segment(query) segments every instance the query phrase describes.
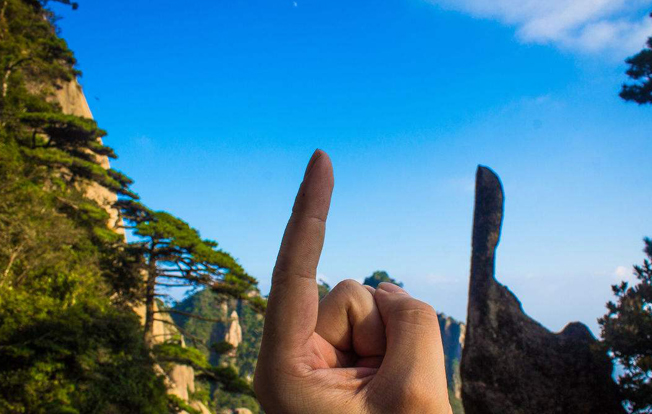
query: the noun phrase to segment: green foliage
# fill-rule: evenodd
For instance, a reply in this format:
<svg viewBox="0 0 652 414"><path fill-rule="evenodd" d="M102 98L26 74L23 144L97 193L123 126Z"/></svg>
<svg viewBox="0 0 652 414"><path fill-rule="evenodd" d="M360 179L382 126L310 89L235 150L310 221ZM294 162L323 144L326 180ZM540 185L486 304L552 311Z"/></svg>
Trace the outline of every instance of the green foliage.
<svg viewBox="0 0 652 414"><path fill-rule="evenodd" d="M463 405L461 399L456 396L454 392L454 391L449 388L448 390L448 394L449 400L453 414L464 414L464 410Z"/></svg>
<svg viewBox="0 0 652 414"><path fill-rule="evenodd" d="M249 382L241 377L235 368L231 366L218 366L199 371L199 378L217 382L220 388L229 393L238 394L245 394L251 396L255 395Z"/></svg>
<svg viewBox="0 0 652 414"><path fill-rule="evenodd" d="M259 309L263 304L257 298L257 281L246 273L233 257L226 252L218 248L218 243L212 240L202 239L198 231L182 220L166 212L150 210L133 199L119 202L124 218L131 225L138 240L130 245L143 257L143 272L146 276L145 302L146 306L145 335L151 335L154 318L154 298L165 294L157 287L190 287L195 289L206 288L226 296L252 302Z"/></svg>
<svg viewBox="0 0 652 414"><path fill-rule="evenodd" d="M225 341L222 341L211 344L210 349L213 352L217 355L220 356L227 354L229 352L234 350L234 346L231 344Z"/></svg>
<svg viewBox="0 0 652 414"><path fill-rule="evenodd" d="M392 283L400 287L403 287L403 283L399 282L392 278L384 271L375 271L372 275L368 277L364 280L363 284L376 288L381 283L385 282Z"/></svg>
<svg viewBox="0 0 652 414"><path fill-rule="evenodd" d="M219 360L210 352L213 346L222 342L224 330L214 331L215 327L223 329L223 325L226 321L228 316L224 313L220 304L228 299L211 292L210 290L202 290L188 297L175 305L174 309L181 312L171 314L172 319L184 331L186 342L192 344L203 352L212 364L216 364ZM203 319L194 318L187 315L200 315ZM206 319L210 319L223 322L221 324Z"/></svg>
<svg viewBox="0 0 652 414"><path fill-rule="evenodd" d="M47 188L39 175L29 176L31 165L7 144L0 143L0 159L9 161L0 163L0 192L4 195L0 200L0 288L53 296L63 303L71 303L83 294L107 292L101 284L99 267L101 259L116 239L116 235L106 228L105 213L95 204L86 199L75 189L67 186Z"/></svg>
<svg viewBox="0 0 652 414"><path fill-rule="evenodd" d="M200 351L195 348L182 346L179 340L173 341L175 340L155 345L151 348L153 353L159 362L171 362L179 364L192 366L193 368L200 369L206 369L211 367L205 356Z"/></svg>
<svg viewBox="0 0 652 414"><path fill-rule="evenodd" d="M53 15L38 0L1 0L0 5L0 350L0 412L23 413L109 413L128 412L167 413L165 385L154 369L154 362L143 342L138 319L122 305L139 299L142 278L138 272L140 260L118 234L107 227L108 213L85 194L89 186L99 185L127 197L136 197L128 188L132 181L120 173L101 166L102 157L115 157L113 151L99 140L105 134L93 120L64 114L54 98L55 89L77 77L73 54L56 34Z"/></svg>
<svg viewBox="0 0 652 414"><path fill-rule="evenodd" d="M43 6L43 2L32 0L3 0L0 7L0 123L11 142L19 147L23 157L27 159L32 167L43 166L49 170L50 176L40 178L51 179L56 175L58 181L65 183L94 182L126 197L136 197L128 188L130 181L121 174L104 168L100 165L101 157L115 158L114 150L102 144L100 138L106 135L93 120L63 113L59 104L55 102L54 92L68 82L73 81L79 72L74 68L76 60L64 41L58 37L53 23L55 16Z"/></svg>
<svg viewBox="0 0 652 414"><path fill-rule="evenodd" d="M608 313L599 320L602 330L603 343L610 353L624 369L625 373L618 380L624 400L632 413L649 413L652 409L652 240L646 238L644 251L647 257L641 266L634 266L634 274L638 281L635 285L631 286L626 282L612 286L617 301L607 303Z"/></svg>
<svg viewBox="0 0 652 414"><path fill-rule="evenodd" d="M34 315L16 328L15 305L15 296L10 308L4 302L0 316L0 324L3 328L0 334L0 399L0 408L8 412L43 413L63 412L76 413L115 413L120 412L165 413L167 408L164 404L165 388L163 381L154 371L153 362L140 334L140 326L136 316L106 305L102 306L86 303L75 305L61 311L53 311L48 314ZM7 322L14 329L6 329ZM24 309L30 305L22 302Z"/></svg>
<svg viewBox="0 0 652 414"><path fill-rule="evenodd" d="M235 394L224 391L218 388L213 394L212 402L213 401L212 407L217 413L221 409L227 408L231 409L242 408L248 408L254 414L262 413L260 406L255 398L249 395L241 394Z"/></svg>
<svg viewBox="0 0 652 414"><path fill-rule="evenodd" d="M641 104L648 104L652 103L652 37L647 39L646 47L637 54L625 60L629 66L626 73L634 82L629 84L624 84L620 93L620 97L628 101L632 101Z"/></svg>
<svg viewBox="0 0 652 414"><path fill-rule="evenodd" d="M192 406L185 401L179 397L173 394L169 394L167 397L168 402L168 406L169 412L173 413L177 413L185 411L189 414L201 414L201 411L192 407Z"/></svg>
<svg viewBox="0 0 652 414"><path fill-rule="evenodd" d="M0 85L0 111L4 113L7 108L7 101L21 100L14 93L24 91L24 82L45 89L51 89L58 82L70 81L80 73L73 68L76 62L72 52L68 48L65 41L57 36L53 23L54 15L49 10L45 9L40 1L32 0L4 0L0 6L0 67L1 72Z"/></svg>
<svg viewBox="0 0 652 414"><path fill-rule="evenodd" d="M242 329L242 341L236 351L236 356L235 365L242 376L253 378L261 343L264 323L263 315L261 315L247 303L240 302L236 308L239 316L239 322Z"/></svg>
<svg viewBox="0 0 652 414"><path fill-rule="evenodd" d="M44 7L45 0L1 0L0 9L0 194L0 332L0 411L19 412L115 413L120 412L157 413L193 409L185 403L166 396L164 383L155 372L153 355L163 367L176 362L193 366L201 379L216 384L213 388L232 393L252 395L251 387L232 366L211 366L203 352L174 343L159 344L149 351L136 318L125 309L144 298L147 306L145 333L152 329L157 281L210 288L223 295L250 301L253 308L263 312L265 301L255 295L257 281L246 273L233 257L218 248L217 242L200 238L199 233L185 222L165 212L154 212L136 201L138 197L129 188L133 180L118 171L105 168L102 161L116 154L100 140L107 134L93 120L63 113L54 92L78 75L73 54L57 35L53 14ZM109 213L86 195L87 188L98 185L121 196L118 207L139 241L127 245L121 235L108 228ZM210 392L206 387L202 398L206 400Z"/></svg>
<svg viewBox="0 0 652 414"><path fill-rule="evenodd" d="M173 313L171 315L184 332L186 341L195 344L208 359L212 366L226 367L236 373L239 379L253 378L263 329L263 316L248 302L238 301L216 293L210 290L201 290L176 305L175 309L189 314L201 315L204 319L199 319ZM228 387L218 384L212 387L212 398L214 407L235 409L241 407L249 408L256 414L260 409L257 403L245 387L244 392L237 393L237 388ZM230 322L230 315L233 310L237 312L242 332L242 341L235 350L235 357L230 352L233 346L223 341ZM250 381L246 379L247 389L251 386ZM205 319L212 319L220 322L212 321Z"/></svg>
<svg viewBox="0 0 652 414"><path fill-rule="evenodd" d="M234 367L230 366L212 366L204 354L196 348L182 346L179 341L169 341L164 343L154 345L152 350L157 360L162 363L171 363L192 366L196 372L196 378L212 382L227 392L253 395L253 390L248 382L242 379Z"/></svg>
<svg viewBox="0 0 652 414"><path fill-rule="evenodd" d="M195 385L195 391L193 392L189 390L189 401L195 401L200 402L207 407L211 406L210 397L210 389L204 383L198 382Z"/></svg>
<svg viewBox="0 0 652 414"><path fill-rule="evenodd" d="M224 269L233 274L244 274L243 270L229 254L217 249L217 242L202 239L197 230L193 229L184 221L165 212L152 212L147 219L136 222L135 234L148 241L155 241L162 253L167 253L181 257L187 256L207 270L215 269ZM176 256L165 256L160 259L172 264L179 264ZM198 270L197 277L201 277L202 273Z"/></svg>
<svg viewBox="0 0 652 414"><path fill-rule="evenodd" d="M252 377L254 372L262 335L263 325L263 317L247 302L237 301L215 293L209 290L202 290L190 296L175 306L176 310L200 316L205 319L199 319L172 313L172 317L185 334L186 341L192 343L202 351L212 365L233 364L242 377ZM236 349L235 361L228 355L230 344L222 342L229 325L230 314L234 309L237 313L242 331L242 341Z"/></svg>

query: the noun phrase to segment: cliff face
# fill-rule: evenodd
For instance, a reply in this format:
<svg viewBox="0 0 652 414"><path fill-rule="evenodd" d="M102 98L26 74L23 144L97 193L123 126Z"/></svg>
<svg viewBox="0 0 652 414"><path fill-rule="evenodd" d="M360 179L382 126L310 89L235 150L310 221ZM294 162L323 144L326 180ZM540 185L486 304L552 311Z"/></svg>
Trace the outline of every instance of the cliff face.
<svg viewBox="0 0 652 414"><path fill-rule="evenodd" d="M59 104L65 114L74 115L90 119L94 119L81 87L75 80L60 86L56 91L55 99ZM117 195L109 190L96 183L91 183L86 185L85 189L87 197L95 201L109 213L110 217L107 226L117 232L124 235L124 230L120 224L119 213L113 206L117 200ZM97 158L103 168L109 169L110 165L109 158L105 156Z"/></svg>
<svg viewBox="0 0 652 414"><path fill-rule="evenodd" d="M162 368L158 367L159 372L165 376L166 383L168 390L168 394L173 394L189 403L189 405L203 414L211 414L210 410L202 403L198 401L191 401L191 394L196 391L195 384L195 373L192 367L185 365L174 364L169 371L164 371ZM153 345L159 344L171 339L181 337L181 343L185 348L185 342L183 338L175 327L172 318L166 313L160 313L153 325ZM145 321L145 306L143 305L133 309L140 318L143 325ZM154 310L158 312L158 307L155 302ZM180 414L187 414L185 411Z"/></svg>
<svg viewBox="0 0 652 414"><path fill-rule="evenodd" d="M190 335L185 339L206 355L213 366L228 364L234 366L242 377L252 381L262 334L263 322L262 316L251 309L248 305L232 299L225 299L210 291L203 290L187 298L175 306L177 310L194 314L213 321L190 318L180 314L172 314L173 319L182 329L184 333ZM219 389L213 388L211 392L212 402L220 413L241 412L246 414L245 408L256 414L261 409L254 398L247 396L239 396L226 393ZM234 347L231 351L221 356L211 350L211 345L226 341Z"/></svg>
<svg viewBox="0 0 652 414"><path fill-rule="evenodd" d="M509 290L495 280L495 252L499 241L503 215L503 190L498 177L489 169L479 166L476 178L476 192L472 247L472 259L466 335L461 368L463 404L467 414L586 413L623 413L611 375L613 368L610 360L596 349L596 341L586 326L577 322L571 323L559 334L552 333L524 313L520 302Z"/></svg>
<svg viewBox="0 0 652 414"><path fill-rule="evenodd" d="M454 319L443 314L438 314L439 321L445 357L445 365L448 387L453 397L459 401L462 397L461 392L460 363L466 328L464 324L459 322ZM458 412L454 409L455 414Z"/></svg>
<svg viewBox="0 0 652 414"><path fill-rule="evenodd" d="M198 410L203 414L210 414L209 410L201 402L189 401L190 393L195 392L195 380L193 368L183 365L175 365L170 372L163 372L162 368L160 372L165 375L169 393L177 396L188 402L194 408ZM92 119L93 117L81 87L77 82L73 81L66 84L56 91L55 99L62 108L64 113ZM118 210L113 207L117 199L117 195L99 184L92 183L85 186L85 190L87 197L95 201L108 212L110 217L107 226L120 234L125 234L121 224ZM176 336L180 336L179 332L175 329L168 314L161 314L160 318L168 322L154 321L154 343L161 343ZM145 310L144 305L133 309L141 318L143 325L145 317ZM110 168L109 157L102 157L98 160L104 168Z"/></svg>
<svg viewBox="0 0 652 414"><path fill-rule="evenodd" d="M233 299L225 299L210 291L203 290L187 298L175 306L177 310L197 315L212 321L191 318L177 314L172 314L173 319L182 328L184 332L192 336L192 341L197 341L196 347L206 355L212 365L227 363L235 366L244 377L252 378L255 368L255 363L261 336L263 322L262 317L245 304ZM226 342L233 346L232 350L221 356L211 350L211 344Z"/></svg>
<svg viewBox="0 0 652 414"><path fill-rule="evenodd" d="M235 309L231 311L231 313L227 325L226 333L224 336L224 341L230 344L234 348L227 354L231 357L235 358L237 349L242 341L242 328L239 322L239 315ZM224 313L227 314L228 310Z"/></svg>

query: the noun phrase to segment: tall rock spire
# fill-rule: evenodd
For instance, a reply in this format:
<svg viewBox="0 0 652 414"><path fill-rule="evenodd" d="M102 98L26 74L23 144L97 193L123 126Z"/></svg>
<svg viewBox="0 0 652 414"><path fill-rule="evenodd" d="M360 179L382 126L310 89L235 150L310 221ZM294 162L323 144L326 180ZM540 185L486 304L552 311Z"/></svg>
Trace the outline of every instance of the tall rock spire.
<svg viewBox="0 0 652 414"><path fill-rule="evenodd" d="M477 171L472 247L472 257L466 335L461 364L462 398L466 414L567 414L606 414L625 413L618 399L617 389L611 376L613 367L607 356L596 348L596 340L586 326L578 322L570 323L560 334L554 334L525 314L517 297L506 287L497 282L495 275L496 250L500 237L504 208L504 195L502 186L496 174L488 168L480 166Z"/></svg>

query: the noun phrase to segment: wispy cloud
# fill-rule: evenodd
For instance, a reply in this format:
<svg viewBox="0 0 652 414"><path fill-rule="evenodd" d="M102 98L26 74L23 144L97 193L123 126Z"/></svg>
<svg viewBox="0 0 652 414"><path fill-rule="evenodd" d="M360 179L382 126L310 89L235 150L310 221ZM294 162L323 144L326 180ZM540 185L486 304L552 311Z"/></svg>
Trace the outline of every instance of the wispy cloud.
<svg viewBox="0 0 652 414"><path fill-rule="evenodd" d="M631 284L635 283L636 279L632 271L632 267L622 266L618 266L614 271L613 277L616 282L620 283L621 281L625 281Z"/></svg>
<svg viewBox="0 0 652 414"><path fill-rule="evenodd" d="M561 48L584 52L601 52L608 51L623 55L631 53L642 47L647 37L652 35L652 20L647 16L652 7L649 0L469 0L428 0L444 9L463 12L478 18L494 19L516 28L517 39L527 43L553 44Z"/></svg>

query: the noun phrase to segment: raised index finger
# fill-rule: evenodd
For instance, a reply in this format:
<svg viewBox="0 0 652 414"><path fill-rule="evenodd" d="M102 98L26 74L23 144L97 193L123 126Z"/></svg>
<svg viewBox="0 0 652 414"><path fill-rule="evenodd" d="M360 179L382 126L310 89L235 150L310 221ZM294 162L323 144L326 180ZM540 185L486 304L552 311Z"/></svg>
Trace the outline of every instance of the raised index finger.
<svg viewBox="0 0 652 414"><path fill-rule="evenodd" d="M302 345L314 331L317 322L318 298L316 279L316 271L324 241L325 227L334 182L331 161L325 152L316 150L309 163L302 183L297 194L291 216L284 234L272 279L272 286L269 298L265 324L264 337L267 346L293 347Z"/></svg>

